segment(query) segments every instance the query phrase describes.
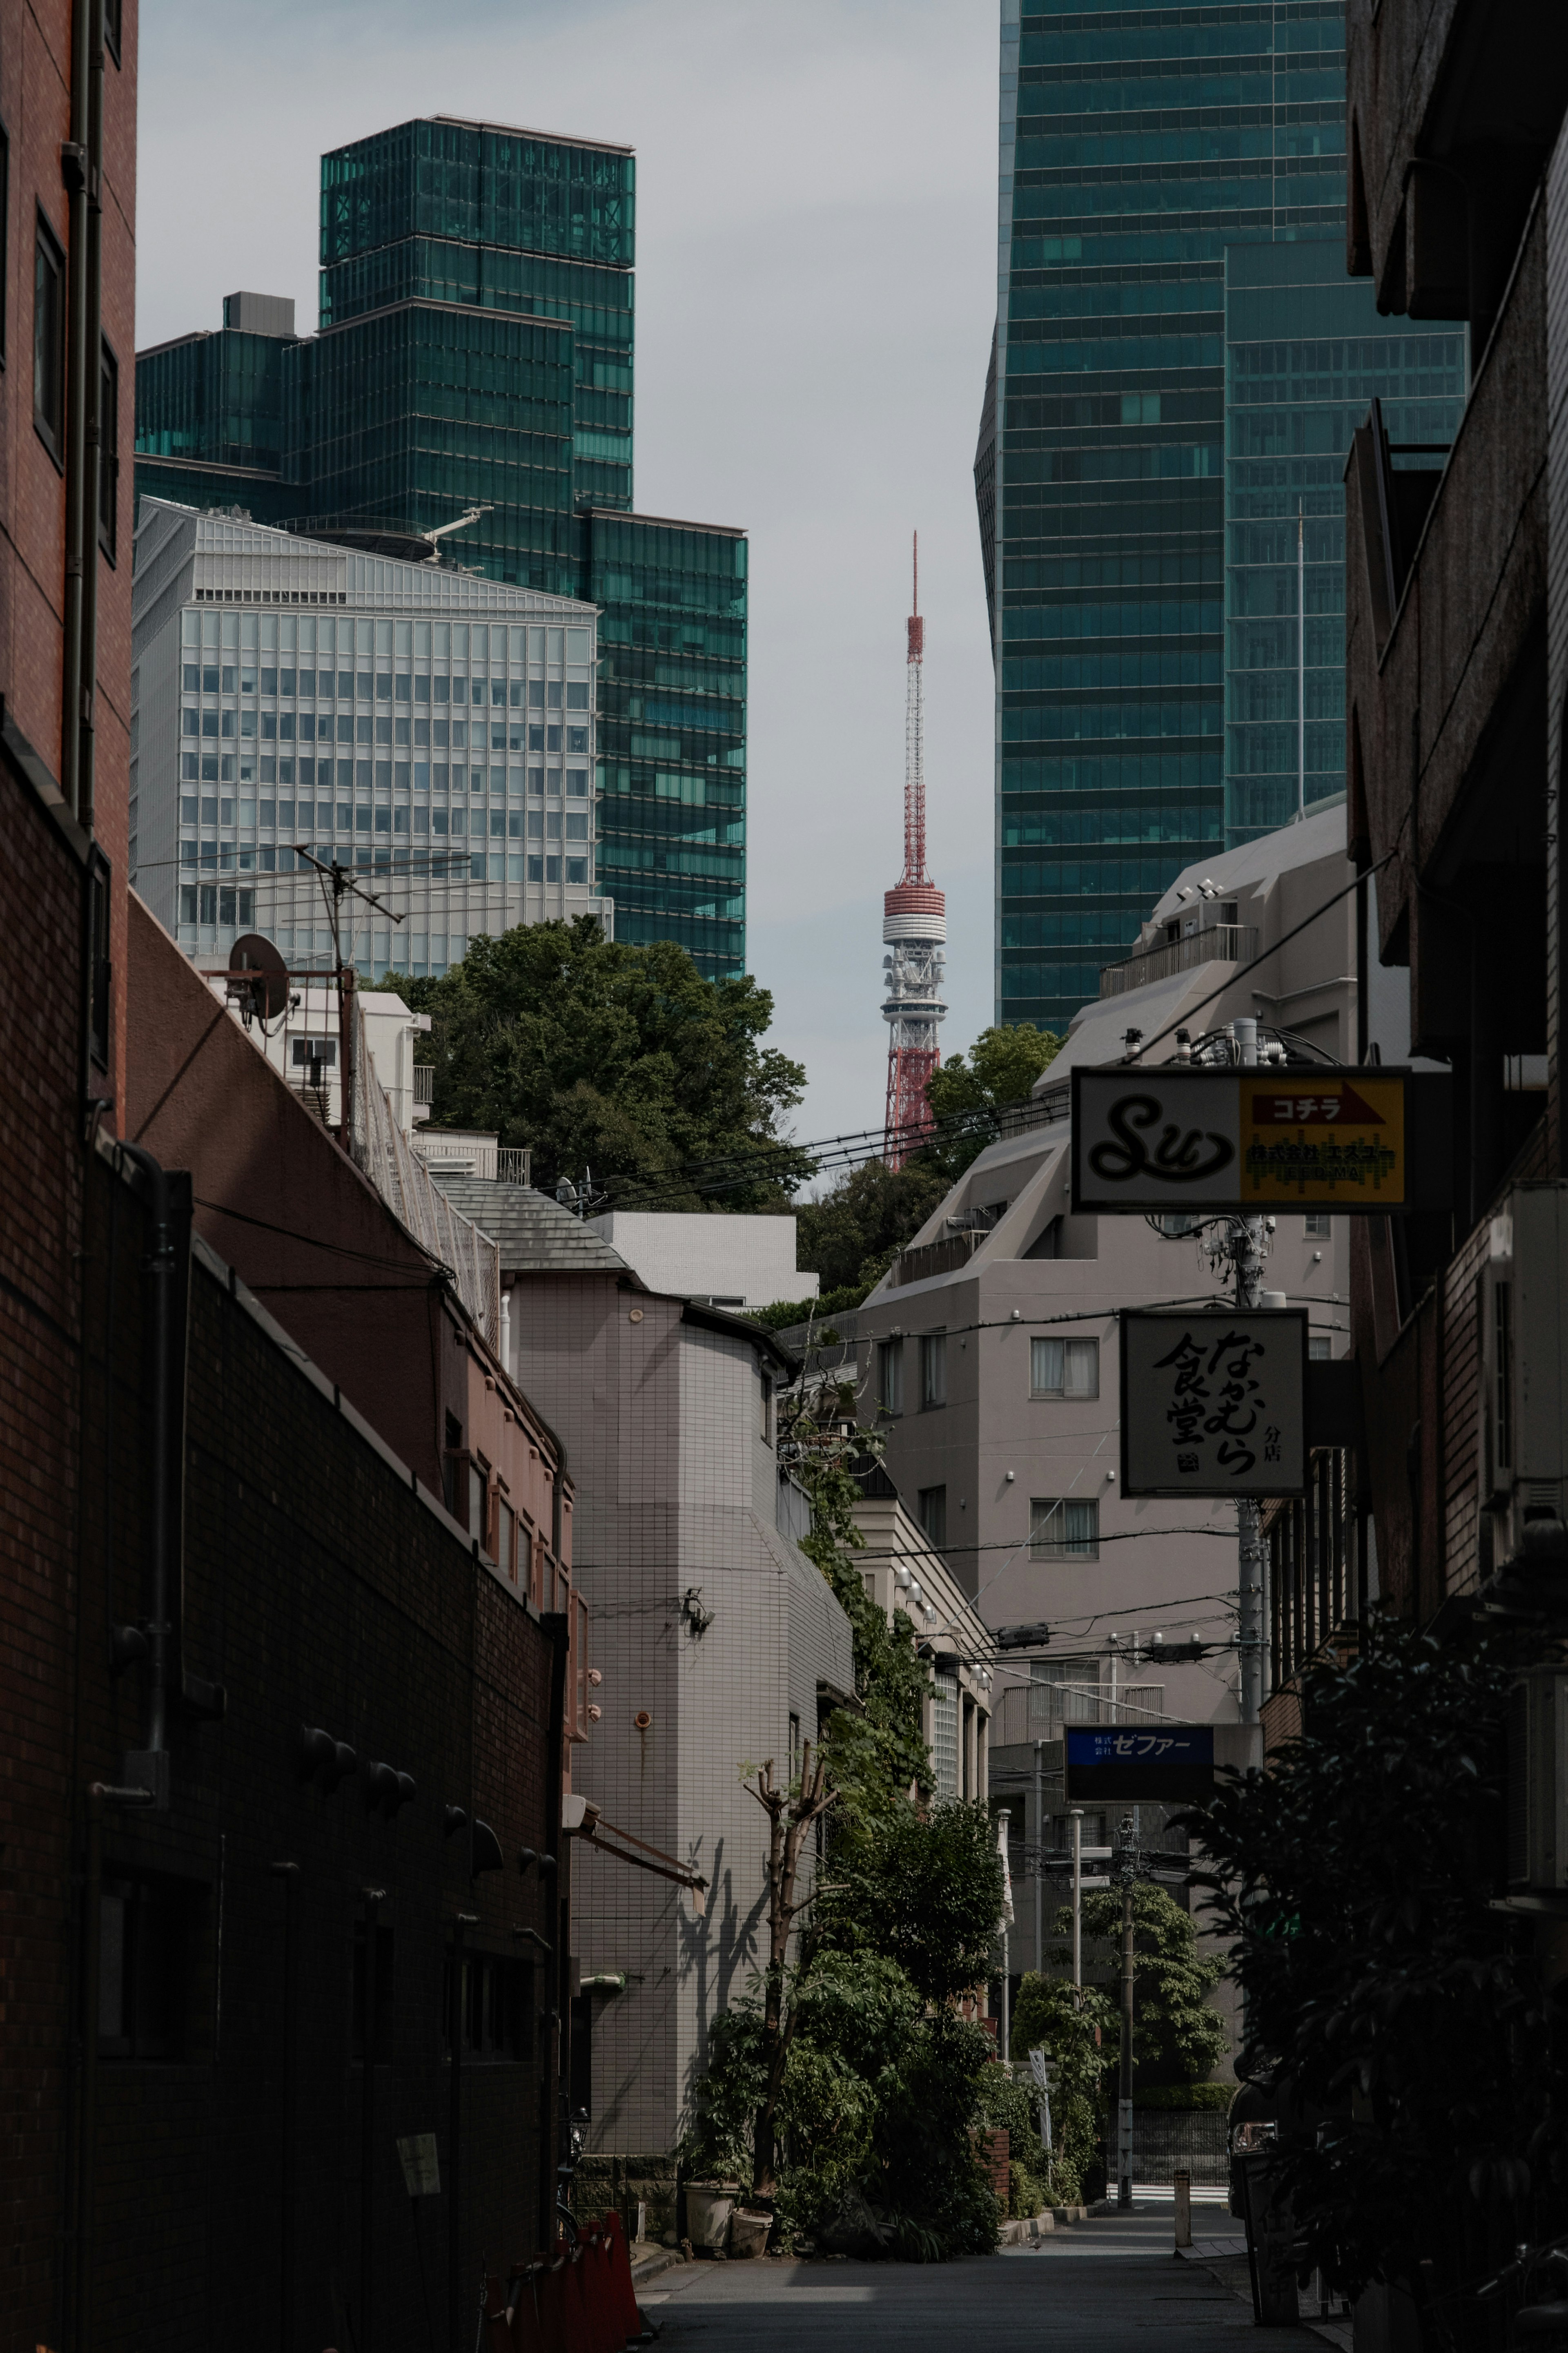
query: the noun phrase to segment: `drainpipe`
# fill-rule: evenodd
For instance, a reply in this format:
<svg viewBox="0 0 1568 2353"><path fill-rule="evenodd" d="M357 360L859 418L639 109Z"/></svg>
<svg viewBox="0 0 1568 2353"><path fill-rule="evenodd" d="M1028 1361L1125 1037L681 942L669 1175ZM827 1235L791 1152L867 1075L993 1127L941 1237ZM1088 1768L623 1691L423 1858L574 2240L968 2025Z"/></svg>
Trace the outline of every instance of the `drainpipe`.
<svg viewBox="0 0 1568 2353"><path fill-rule="evenodd" d="M562 1823L564 1778L565 1698L570 1620L565 1612L546 1613L542 1621L552 1646L547 1747L545 1853L549 1860L542 1875L552 1900L552 1950L546 1957L547 2012L553 2016L552 2044L545 2067L548 2110L542 2137L541 2161L541 2250L548 2253L553 2242L557 2163L563 2151L559 2148L563 2076L567 2046L565 2017L568 1916L561 1885Z"/></svg>
<svg viewBox="0 0 1568 2353"><path fill-rule="evenodd" d="M279 2291L279 2353L293 2353L293 2320L295 2254L295 2130L297 2036L295 1897L300 1873L299 1863L286 1861L272 1863L271 1873L282 1880L284 1894L282 1974L282 2039L280 2099Z"/></svg>
<svg viewBox="0 0 1568 2353"><path fill-rule="evenodd" d="M478 1924L479 1915L458 1913L454 1916L449 2030L450 2048L447 2177L448 2226L448 2300L450 2344L460 2348L463 2335L463 2304L461 2262L461 2137L462 2038L464 2021L464 1940L466 1928Z"/></svg>
<svg viewBox="0 0 1568 2353"><path fill-rule="evenodd" d="M169 1804L168 1710L169 1706L173 1535L176 1524L173 1489L176 1468L171 1458L176 1434L173 1391L175 1371L174 1342L174 1295L179 1271L176 1212L170 1176L151 1154L136 1145L123 1144L118 1149L144 1175L152 1196L153 1230L142 1269L150 1280L149 1319L153 1359L149 1522L152 1558L150 1616L147 1630L149 1672L145 1749L125 1757L126 1782L140 1782L161 1810Z"/></svg>
<svg viewBox="0 0 1568 2353"><path fill-rule="evenodd" d="M90 471L98 443L101 332L100 290L103 0L77 0L72 18L69 136L60 154L66 189L68 233L64 468L66 500L61 748L61 785L67 805L84 828L92 824L90 740L93 651L88 630L96 627L97 484Z"/></svg>
<svg viewBox="0 0 1568 2353"><path fill-rule="evenodd" d="M375 2151L374 2090L378 2006L377 1961L379 1905L386 1894L384 1889L366 1886L361 1891L364 1905L363 2017L360 2170L360 2309L355 2341L363 2353L375 2345L372 2317L374 2287L374 2157Z"/></svg>
<svg viewBox="0 0 1568 2353"><path fill-rule="evenodd" d="M88 1788L86 1807L87 1845L83 1905L81 2052L76 2262L76 2321L73 2353L88 2353L91 2343L93 2265L96 2216L97 2104L101 1950L102 1832L104 1808L110 1804L143 1808L153 1801L148 1789L92 1783Z"/></svg>
<svg viewBox="0 0 1568 2353"><path fill-rule="evenodd" d="M95 751L100 505L102 476L102 345L101 264L103 108L105 71L104 0L77 0L89 16L89 68L86 210L86 280L82 387L84 394L82 459L79 738L77 802L78 821L90 835L95 814Z"/></svg>

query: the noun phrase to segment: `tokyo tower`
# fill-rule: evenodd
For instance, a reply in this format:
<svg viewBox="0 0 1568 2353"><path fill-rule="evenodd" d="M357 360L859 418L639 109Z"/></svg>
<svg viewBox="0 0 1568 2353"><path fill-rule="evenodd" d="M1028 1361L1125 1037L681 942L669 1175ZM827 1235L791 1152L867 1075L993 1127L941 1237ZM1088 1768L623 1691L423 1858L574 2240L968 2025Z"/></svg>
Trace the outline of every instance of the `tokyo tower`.
<svg viewBox="0 0 1568 2353"><path fill-rule="evenodd" d="M947 1009L940 993L945 963L945 901L926 873L923 747L923 621L918 611L918 533L914 542L913 608L908 621L903 873L897 886L885 893L883 939L891 952L882 959L887 992L882 1010L889 1036L883 1160L888 1167L898 1169L933 1124L925 1087L941 1062L937 1031Z"/></svg>

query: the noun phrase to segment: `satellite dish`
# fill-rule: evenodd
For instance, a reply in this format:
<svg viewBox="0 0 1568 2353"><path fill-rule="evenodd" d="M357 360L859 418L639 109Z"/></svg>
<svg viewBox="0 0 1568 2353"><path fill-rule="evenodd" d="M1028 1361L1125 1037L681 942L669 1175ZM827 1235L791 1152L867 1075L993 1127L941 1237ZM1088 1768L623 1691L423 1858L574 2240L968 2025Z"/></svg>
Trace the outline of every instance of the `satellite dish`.
<svg viewBox="0 0 1568 2353"><path fill-rule="evenodd" d="M274 1019L284 1011L289 1000L289 976L286 963L276 945L258 934L251 933L237 938L230 954L231 972L253 971L265 977L257 986L254 995L255 1008L263 1019Z"/></svg>

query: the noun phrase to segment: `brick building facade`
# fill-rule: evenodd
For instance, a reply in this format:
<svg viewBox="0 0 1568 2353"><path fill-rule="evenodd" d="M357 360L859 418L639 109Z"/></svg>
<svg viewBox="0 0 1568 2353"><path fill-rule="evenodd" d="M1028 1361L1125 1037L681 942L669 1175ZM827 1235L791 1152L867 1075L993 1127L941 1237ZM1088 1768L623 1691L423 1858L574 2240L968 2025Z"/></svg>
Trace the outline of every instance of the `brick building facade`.
<svg viewBox="0 0 1568 2353"><path fill-rule="evenodd" d="M1451 1071L1452 1210L1354 1223L1352 1317L1366 1412L1366 1460L1380 1590L1403 1612L1457 1630L1490 1577L1508 1568L1521 1533L1483 1456L1484 1272L1499 1256L1511 1187L1562 1181L1562 755L1568 541L1563 533L1563 401L1568 392L1568 38L1551 13L1447 0L1439 8L1357 1L1348 20L1349 269L1374 280L1381 311L1469 321L1471 371L1465 410L1447 456L1392 447L1375 410L1357 434L1347 474L1346 629L1350 847L1367 883L1371 959L1408 969L1408 1031L1388 1039L1368 1022L1366 1042L1387 1061L1425 1055Z"/></svg>
<svg viewBox="0 0 1568 2353"><path fill-rule="evenodd" d="M70 1875L81 1854L70 1821L71 1694L81 1522L86 1137L94 1122L111 1134L124 1071L123 962L130 634L129 493L132 416L136 0L113 11L118 41L103 39L103 11L41 0L7 16L0 44L0 156L5 171L0 297L0 928L6 950L8 1114L0 1145L5 1206L0 1227L0 1695L12 1733L0 1777L0 1995L7 2029L7 2064L0 2073L0 2232L9 2254L0 2282L0 2336L8 2343L54 2342L66 2239L62 2191L72 2158L67 2103L71 1957L67 1921ZM89 427L103 390L101 484L89 467ZM68 673L78 727L62 729ZM93 599L84 637L80 588Z"/></svg>
<svg viewBox="0 0 1568 2353"><path fill-rule="evenodd" d="M530 2253L546 2234L553 2163L558 1957L568 1947L567 1871L519 1873L519 1851L557 1846L566 1695L566 1620L540 1614L198 1237L189 1277L182 1570L170 1599L174 1658L167 1809L102 1808L96 2052L79 2071L77 2140L67 2189L83 2261L66 2328L40 2312L37 2341L204 2347L212 2344L425 2346L425 2302L464 2327L482 2262ZM117 1627L146 1620L150 1503L147 1209L115 1153L106 1153L88 1178L88 1512L76 1664L78 1780L122 1781L122 1758L145 1747L146 1665L110 1666ZM396 2140L434 2133L442 2189L410 2213ZM454 1950L464 1979L453 2068ZM374 2055L367 2108L364 2052L368 2011Z"/></svg>

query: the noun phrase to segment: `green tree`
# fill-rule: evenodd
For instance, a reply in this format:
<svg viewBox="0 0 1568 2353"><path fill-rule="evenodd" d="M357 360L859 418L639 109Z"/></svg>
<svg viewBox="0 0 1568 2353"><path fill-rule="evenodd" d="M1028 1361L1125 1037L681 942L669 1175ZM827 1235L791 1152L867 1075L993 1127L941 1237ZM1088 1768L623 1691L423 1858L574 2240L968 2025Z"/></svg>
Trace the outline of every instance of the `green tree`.
<svg viewBox="0 0 1568 2353"><path fill-rule="evenodd" d="M991 1820L984 1807L959 1800L936 1802L924 1813L907 1804L890 1810L858 1848L833 1853L832 1885L817 1899L816 1932L826 1945L840 1949L874 1951L898 1961L926 2002L949 2005L984 1980L1002 1909L1002 1871Z"/></svg>
<svg viewBox="0 0 1568 2353"><path fill-rule="evenodd" d="M811 1526L800 1547L819 1567L851 1623L857 1709L834 1709L824 1727L824 1753L838 1801L831 1825L836 1845L862 1838L868 1824L904 1801L912 1787L930 1787L931 1761L922 1733L923 1704L931 1690L930 1673L917 1654L913 1621L900 1609L890 1620L868 1593L852 1556L865 1543L853 1514L861 1493L851 1464L879 1456L880 1437L856 1429L853 1386L830 1379L795 1391L781 1407L780 1439L793 1474L809 1499Z"/></svg>
<svg viewBox="0 0 1568 2353"><path fill-rule="evenodd" d="M441 1124L494 1130L504 1146L532 1146L534 1182L545 1189L588 1168L611 1196L669 1208L782 1209L814 1164L781 1134L781 1120L802 1099L805 1069L761 1041L773 1018L773 997L748 977L708 982L683 949L668 942L644 946L606 941L591 917L525 926L470 942L467 957L440 979L404 984L405 1001L431 1015L430 1058L435 1066L433 1119Z"/></svg>
<svg viewBox="0 0 1568 2353"><path fill-rule="evenodd" d="M1068 1980L1030 1972L1022 1977L1012 2010L1009 2055L1022 2061L1037 2046L1056 2063L1057 2078L1051 2099L1054 2146L1048 2180L1052 2202L1078 2203L1098 2158L1108 2072L1116 2065L1118 2024L1116 2009L1104 1993L1094 1988L1074 1989Z"/></svg>
<svg viewBox="0 0 1568 2353"><path fill-rule="evenodd" d="M1062 1039L1057 1034L1026 1025L990 1027L980 1033L967 1055L954 1054L933 1072L927 1084L927 1097L935 1117L943 1124L940 1136L922 1147L914 1165L931 1169L948 1186L956 1180L995 1134L994 1112L998 1107L1026 1100L1037 1081L1058 1053Z"/></svg>
<svg viewBox="0 0 1568 2353"><path fill-rule="evenodd" d="M1536 1948L1495 1905L1503 1839L1503 1721L1519 1664L1540 1638L1474 1628L1447 1648L1406 1626L1373 1620L1361 1627L1357 1656L1312 1667L1302 1681L1303 1733L1272 1755L1268 1773L1234 1779L1184 1819L1205 1851L1211 1914L1230 1936L1249 2028L1237 2074L1278 2090L1283 2121L1279 2159L1305 2253L1347 2296L1378 2277L1404 2282L1423 2306L1438 2295L1452 2312L1519 2240L1546 2240L1568 2228L1568 2008L1542 1986Z"/></svg>
<svg viewBox="0 0 1568 2353"><path fill-rule="evenodd" d="M947 1181L938 1170L916 1161L895 1172L876 1159L844 1175L818 1198L802 1203L797 1209L797 1255L800 1267L818 1273L824 1293L832 1293L837 1309L858 1303L844 1293L867 1294L903 1246L936 1209L947 1190Z"/></svg>
<svg viewBox="0 0 1568 2353"><path fill-rule="evenodd" d="M1134 2059L1138 2087L1203 2081L1229 2048L1225 2022L1206 1999L1224 1972L1220 1958L1199 1951L1194 1920L1163 1886L1140 1881L1133 1889L1134 1955ZM1081 1898L1083 1934L1112 1942L1120 1968L1123 1899L1118 1890L1087 1892ZM1070 1908L1058 1912L1054 1927L1058 1936L1070 1936ZM1055 1949L1052 1958L1065 1964L1070 1947Z"/></svg>

